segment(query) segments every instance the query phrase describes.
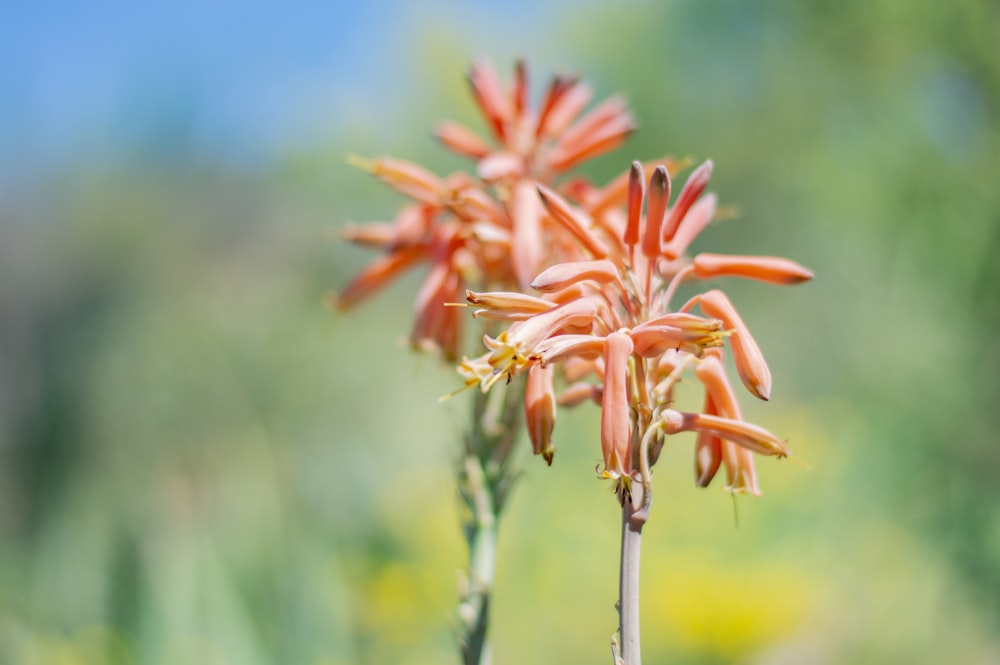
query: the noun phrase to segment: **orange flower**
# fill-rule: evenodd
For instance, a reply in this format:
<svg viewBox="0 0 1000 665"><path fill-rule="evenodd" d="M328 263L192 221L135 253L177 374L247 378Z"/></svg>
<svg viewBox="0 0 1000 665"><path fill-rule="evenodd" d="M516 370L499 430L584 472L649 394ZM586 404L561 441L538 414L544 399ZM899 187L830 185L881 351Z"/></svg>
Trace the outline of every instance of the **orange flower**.
<svg viewBox="0 0 1000 665"><path fill-rule="evenodd" d="M435 134L444 145L458 154L478 160L481 171L511 179L525 177L544 182L586 160L611 150L620 145L635 128L635 122L622 98L613 97L580 118L592 95L590 88L575 78L558 75L553 77L537 111L531 108L528 98L528 69L523 61L516 62L511 89L505 89L492 63L481 59L470 68L468 79L478 108L495 143L495 148L470 130L455 122L444 122L437 127Z"/></svg>
<svg viewBox="0 0 1000 665"><path fill-rule="evenodd" d="M771 374L761 351L745 324L728 298L722 291L712 290L702 295L698 300L701 309L707 314L721 319L731 331L730 342L739 375L743 383L751 393L763 400L769 400L771 385Z"/></svg>
<svg viewBox="0 0 1000 665"><path fill-rule="evenodd" d="M631 421L628 388L629 379L628 364L633 347L631 339L625 334L616 332L607 337L604 347L604 358L605 364L601 427L601 441L605 467L603 476L617 478L628 474L631 465L630 436Z"/></svg>
<svg viewBox="0 0 1000 665"><path fill-rule="evenodd" d="M671 434L688 431L696 431L710 434L719 437L762 455L782 457L788 456L789 452L783 442L770 432L759 426L739 420L731 419L704 413L686 413L668 409L661 414L666 433Z"/></svg>
<svg viewBox="0 0 1000 665"><path fill-rule="evenodd" d="M535 365L529 370L526 383L524 404L527 427L534 454L541 454L548 464L551 464L555 450L551 437L554 428L556 415L556 403L553 382L553 368L549 366Z"/></svg>
<svg viewBox="0 0 1000 665"><path fill-rule="evenodd" d="M713 166L709 160L694 171L670 207L671 174L665 165L656 166L647 184L640 162L632 163L618 213L607 207L603 214L612 221L601 225L558 193L540 185L537 192L549 214L589 257L560 263L543 270L530 284L543 296L527 300L500 293L474 294L477 301L489 304L491 318L515 321L507 330L485 340L489 350L482 357L464 360L461 370L468 383L487 390L501 378L528 372L529 386L553 366L560 366L565 379L573 383L557 401L564 406L595 400L601 404L602 477L616 479L621 497L631 493L631 483L638 481L648 488L648 467L656 461L663 436L696 431L695 464L697 485L706 487L720 468L725 467L730 492L758 494L753 453L784 458L788 452L784 443L767 430L744 421L722 364L722 349L727 339L742 381L754 395L766 400L770 393L771 375L756 343L727 296L717 289L694 297L678 310L671 307L672 294L682 280L734 276L781 284L796 283L809 279L812 273L792 261L776 258L700 254L692 261L678 256L711 219L716 205L713 195L703 197ZM672 408L674 390L690 367L706 389L703 413L683 413ZM555 420L531 402L533 447L547 449ZM545 391L555 377L545 374ZM688 311L698 305L705 316Z"/></svg>
<svg viewBox="0 0 1000 665"><path fill-rule="evenodd" d="M615 97L581 116L591 97L591 89L574 78L554 76L538 109L530 108L526 65L518 61L510 89L504 87L489 61L479 61L472 66L468 79L476 102L492 137L487 140L455 122L439 124L435 134L448 149L476 161L475 176L460 172L442 177L415 163L392 157L369 160L354 157L349 160L411 200L392 223L348 226L344 235L351 242L384 251L331 301L341 311L353 306L414 265L426 261L432 264L418 294L411 342L414 348L440 351L448 360L458 357L462 341L461 313L451 307L468 286L524 290L545 264L582 258L599 245L578 245L582 233L560 213L547 210L538 194L538 186L555 186L554 178L585 160L618 146L635 127L625 103ZM480 318L514 321L528 317L512 312L502 313L488 306L475 311ZM566 301L570 295L563 293L553 300L552 306ZM571 206L560 199L559 206Z"/></svg>
<svg viewBox="0 0 1000 665"><path fill-rule="evenodd" d="M697 278L703 280L720 277L741 277L781 285L797 284L812 279L813 273L797 263L786 258L759 256L739 256L701 253L694 257L693 263L694 273Z"/></svg>

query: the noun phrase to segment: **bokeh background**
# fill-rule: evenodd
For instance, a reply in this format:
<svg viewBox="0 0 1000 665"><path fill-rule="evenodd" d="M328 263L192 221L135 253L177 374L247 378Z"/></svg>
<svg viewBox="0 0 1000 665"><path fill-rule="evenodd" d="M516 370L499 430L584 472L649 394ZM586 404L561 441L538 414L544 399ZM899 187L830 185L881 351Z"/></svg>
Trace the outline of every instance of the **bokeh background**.
<svg viewBox="0 0 1000 665"><path fill-rule="evenodd" d="M466 402L435 400L457 384L450 370L404 349L415 279L405 280L349 316L336 316L323 301L370 257L336 239L343 222L389 218L402 200L345 163L346 154L398 155L444 172L462 165L430 140L431 124L445 117L480 126L462 78L472 57L490 56L505 73L518 55L530 60L536 90L553 70L579 72L604 96L627 95L641 126L626 147L588 167L595 180L608 179L632 161L671 153L715 160L714 190L741 215L706 232L698 248L791 256L814 269L818 279L795 290L736 283L729 290L768 355L776 381L771 403L747 405L750 418L785 436L810 469L763 459L761 499L733 501L719 488L693 488L690 442L678 437L657 467L657 494L643 555L643 647L647 663L1000 663L1000 40L1000 6L989 0L904 0L508 3L127 2L40 2L5 7L0 36L0 518L0 662L22 664L454 663L452 610L464 555L450 475ZM560 414L554 467L523 454L523 474L503 526L493 629L496 664L605 663L616 616L617 506L593 471L599 456L596 408Z"/></svg>

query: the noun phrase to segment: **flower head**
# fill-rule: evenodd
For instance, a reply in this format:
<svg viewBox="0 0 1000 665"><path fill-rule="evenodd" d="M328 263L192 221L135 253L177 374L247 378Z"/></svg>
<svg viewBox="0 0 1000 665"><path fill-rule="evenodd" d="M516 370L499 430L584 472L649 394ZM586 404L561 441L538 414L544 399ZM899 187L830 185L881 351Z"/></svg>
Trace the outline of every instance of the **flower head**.
<svg viewBox="0 0 1000 665"><path fill-rule="evenodd" d="M499 379L559 366L569 387L554 402L567 405L596 400L601 406L602 477L616 479L624 497L632 481L650 483L648 468L655 461L664 436L695 431L696 484L707 487L720 468L725 468L730 491L758 494L752 454L785 457L788 453L785 443L766 430L744 421L723 365L723 349L730 348L743 383L754 397L769 399L772 380L762 353L730 299L715 288L693 298L677 309L670 302L682 281L737 277L788 285L808 280L813 273L788 259L699 254L688 260L682 253L711 221L716 207L714 195L704 195L713 167L709 160L693 171L671 205L672 177L668 165L657 165L647 182L642 164L632 163L616 223L602 224L552 190L540 186L537 191L548 214L564 228L585 257L546 268L530 282L539 295L527 301L489 293L469 294L470 303L490 303L493 318L516 321L496 337L486 337L487 354L462 362L466 383L488 391ZM701 413L684 413L673 408L674 390L689 369L705 390L705 405ZM548 413L535 424L545 426L542 450L551 463L549 439L556 418ZM553 375L545 374L545 390L549 391ZM615 218L611 207L603 211Z"/></svg>
<svg viewBox="0 0 1000 665"><path fill-rule="evenodd" d="M391 222L349 226L345 232L346 239L382 252L331 300L339 310L348 310L416 264L429 264L429 269L417 296L410 344L416 349L440 351L448 360L458 358L462 342L462 315L453 306L468 288L525 289L544 265L582 257L594 247L580 248L577 229L568 229L558 215L546 210L537 187L556 187L556 179L581 163L620 145L636 126L623 99L615 96L585 113L592 96L591 88L573 76L554 75L537 108L528 100L528 68L518 61L510 87L504 86L491 63L479 60L472 66L468 78L475 103L484 118L489 135L486 139L454 121L440 124L434 133L447 149L475 160L475 176L460 172L443 177L409 161L391 157L369 160L354 158L350 161L411 200ZM486 320L498 308L487 306L476 310ZM597 190L588 185L578 192L592 197Z"/></svg>
<svg viewBox="0 0 1000 665"><path fill-rule="evenodd" d="M456 153L476 160L480 177L487 181L529 179L545 182L591 158L609 151L620 145L635 128L635 123L622 97L613 97L600 104L588 113L582 114L594 94L590 87L574 76L556 75L551 78L540 104L533 109L528 98L528 66L522 61L517 61L510 87L505 87L491 62L482 59L473 64L467 77L477 106L486 123L491 138L484 139L468 128L450 121L439 124L434 133L444 145Z"/></svg>

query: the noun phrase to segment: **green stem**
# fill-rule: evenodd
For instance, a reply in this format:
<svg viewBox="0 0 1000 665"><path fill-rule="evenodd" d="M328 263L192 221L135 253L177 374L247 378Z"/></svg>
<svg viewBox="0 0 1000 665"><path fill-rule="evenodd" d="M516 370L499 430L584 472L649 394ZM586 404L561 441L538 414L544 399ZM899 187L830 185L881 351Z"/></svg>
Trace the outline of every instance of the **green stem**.
<svg viewBox="0 0 1000 665"><path fill-rule="evenodd" d="M516 475L513 469L512 458L520 421L520 404L523 397L523 381L519 381L504 390L485 395L476 393L470 427L465 439L465 450L458 469L457 478L463 506L463 530L469 551L469 570L465 579L458 609L461 653L464 665L489 665L491 658L487 637L490 603L495 577L496 551L499 519ZM503 393L498 406L490 396L495 393Z"/></svg>
<svg viewBox="0 0 1000 665"><path fill-rule="evenodd" d="M465 461L465 473L466 487L473 491L473 516L465 528L468 541L470 564L462 600L459 606L459 618L462 630L461 644L464 665L486 665L491 661L486 637L489 620L489 609L495 574L496 552L496 528L497 524L494 506L490 493L483 482L484 476L478 459L470 455Z"/></svg>

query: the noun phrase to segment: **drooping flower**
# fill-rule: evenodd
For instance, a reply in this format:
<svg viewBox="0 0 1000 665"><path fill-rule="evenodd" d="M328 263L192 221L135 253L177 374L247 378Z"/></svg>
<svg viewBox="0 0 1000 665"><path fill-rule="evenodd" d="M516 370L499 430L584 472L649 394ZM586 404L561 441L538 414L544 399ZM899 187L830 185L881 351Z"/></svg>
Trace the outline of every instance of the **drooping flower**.
<svg viewBox="0 0 1000 665"><path fill-rule="evenodd" d="M708 290L675 309L670 303L681 281L736 277L790 285L808 280L813 273L791 260L777 258L700 254L688 259L683 254L698 234L710 223L716 207L714 195L704 195L713 165L707 161L693 171L671 206L671 174L664 164L656 167L647 183L641 163L634 162L614 226L595 224L589 214L546 187L537 188L544 207L588 257L547 267L530 282L540 295L524 301L488 293L469 293L469 303L490 303L493 319L517 321L495 337L484 338L489 351L478 358L464 359L460 370L468 385L487 391L501 379L558 365L568 386L555 400L565 406L593 400L601 405L602 477L615 479L624 498L632 481L649 484L648 467L655 462L664 436L694 431L696 484L707 487L719 468L725 467L729 491L759 494L752 454L782 457L789 454L785 443L763 428L744 421L721 360L724 347L731 349L743 384L756 398L769 399L772 379L761 351L733 304L720 289ZM675 389L689 368L706 390L702 413L684 413L673 407ZM552 461L546 429L546 461ZM556 376L546 374L546 390ZM544 419L546 427L554 423L554 417Z"/></svg>

